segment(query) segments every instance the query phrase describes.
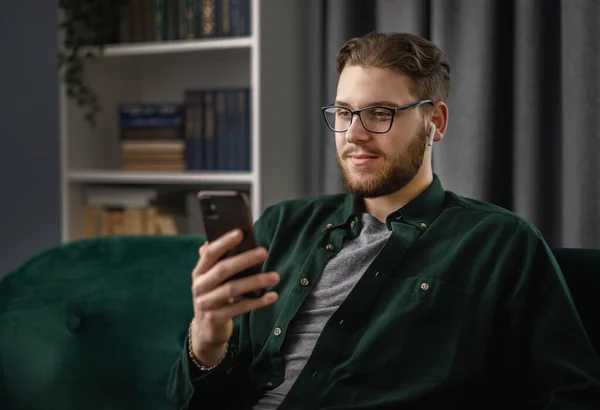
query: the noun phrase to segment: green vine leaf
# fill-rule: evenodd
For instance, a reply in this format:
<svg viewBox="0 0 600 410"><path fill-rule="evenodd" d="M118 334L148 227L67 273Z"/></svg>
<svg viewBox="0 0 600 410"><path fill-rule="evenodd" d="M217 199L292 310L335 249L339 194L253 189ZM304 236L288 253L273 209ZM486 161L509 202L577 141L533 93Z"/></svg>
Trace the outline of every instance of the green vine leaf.
<svg viewBox="0 0 600 410"><path fill-rule="evenodd" d="M85 63L96 58L102 54L106 44L118 41L118 29L120 17L120 12L123 2L118 0L61 0L59 4L62 18L58 25L58 29L62 32L63 38L58 57L58 66L62 80L65 85L67 97L75 101L77 105L84 110L84 119L93 126L96 125L97 114L102 110L97 94L85 79L84 72Z"/></svg>

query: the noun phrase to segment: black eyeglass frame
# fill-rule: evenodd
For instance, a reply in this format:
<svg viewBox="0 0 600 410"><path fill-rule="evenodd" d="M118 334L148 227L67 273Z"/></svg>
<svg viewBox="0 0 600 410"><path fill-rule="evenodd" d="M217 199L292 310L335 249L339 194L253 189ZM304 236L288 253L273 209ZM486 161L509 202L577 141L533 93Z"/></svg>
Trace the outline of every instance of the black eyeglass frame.
<svg viewBox="0 0 600 410"><path fill-rule="evenodd" d="M332 128L327 120L326 110L333 108L341 108L347 110L351 113L350 125L352 122L352 118L356 115L358 116L363 127L369 132L376 134L384 134L390 131L393 125L394 120L397 113L406 110L416 108L424 104L429 104L436 105L435 101L427 99L421 100L400 107L394 108L383 106L370 106L354 111L346 107L333 105L321 107L322 113L325 121L329 129L334 132L346 132L349 127L344 130L336 130ZM363 111L374 108L390 110L391 115L391 119L389 127L386 131L372 131L365 126L361 114Z"/></svg>

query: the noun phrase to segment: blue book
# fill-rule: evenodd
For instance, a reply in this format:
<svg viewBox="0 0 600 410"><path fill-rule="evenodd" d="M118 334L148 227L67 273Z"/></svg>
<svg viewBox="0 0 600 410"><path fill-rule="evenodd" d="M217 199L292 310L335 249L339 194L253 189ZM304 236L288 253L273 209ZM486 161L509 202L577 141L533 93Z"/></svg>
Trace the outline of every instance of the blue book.
<svg viewBox="0 0 600 410"><path fill-rule="evenodd" d="M240 11L240 4L241 0L230 0L230 36L240 36L240 19L242 15Z"/></svg>
<svg viewBox="0 0 600 410"><path fill-rule="evenodd" d="M236 98L238 90L236 89L231 89L227 91L226 102L226 118L227 128L225 134L228 142L226 147L227 151L227 169L232 170L239 170L239 165L236 156L237 149L238 149L237 145L239 140L239 123L237 115L237 107Z"/></svg>
<svg viewBox="0 0 600 410"><path fill-rule="evenodd" d="M235 114L236 131L235 156L236 169L242 171L250 171L251 167L251 122L250 109L251 105L249 88L243 88L236 91L236 101L237 99Z"/></svg>
<svg viewBox="0 0 600 410"><path fill-rule="evenodd" d="M185 125L185 139L186 143L185 154L185 158L188 170L200 170L204 168L202 137L204 125L203 110L203 92L190 90L185 93L186 118Z"/></svg>
<svg viewBox="0 0 600 410"><path fill-rule="evenodd" d="M204 169L209 170L216 170L217 154L217 145L216 141L217 137L217 120L216 113L217 109L216 104L216 92L213 90L204 90L204 99L203 114L204 124L202 137L204 152L203 158L204 162Z"/></svg>
<svg viewBox="0 0 600 410"><path fill-rule="evenodd" d="M238 29L239 35L250 35L251 33L251 0L240 0L239 14L238 24L239 28Z"/></svg>
<svg viewBox="0 0 600 410"><path fill-rule="evenodd" d="M225 170L229 169L229 121L228 121L226 108L228 95L228 90L221 89L216 91L217 106L216 111L217 125L216 130L217 128L217 170Z"/></svg>
<svg viewBox="0 0 600 410"><path fill-rule="evenodd" d="M251 109L252 105L251 100L251 91L248 87L243 93L243 110L242 115L244 119L243 124L244 129L243 130L242 135L244 135L245 143L245 151L243 165L244 170L250 171L251 167L251 151L252 153L251 144L252 129L251 124Z"/></svg>
<svg viewBox="0 0 600 410"><path fill-rule="evenodd" d="M151 103L129 102L120 104L118 108L119 124L120 135L122 140L140 140L138 139L150 140L165 139L163 140L180 139L183 137L183 128L185 113L184 105L180 103Z"/></svg>
<svg viewBox="0 0 600 410"><path fill-rule="evenodd" d="M176 128L182 125L184 106L179 103L140 103L135 102L131 103L123 103L119 105L119 124L122 129L146 127L148 128L167 127L172 127Z"/></svg>

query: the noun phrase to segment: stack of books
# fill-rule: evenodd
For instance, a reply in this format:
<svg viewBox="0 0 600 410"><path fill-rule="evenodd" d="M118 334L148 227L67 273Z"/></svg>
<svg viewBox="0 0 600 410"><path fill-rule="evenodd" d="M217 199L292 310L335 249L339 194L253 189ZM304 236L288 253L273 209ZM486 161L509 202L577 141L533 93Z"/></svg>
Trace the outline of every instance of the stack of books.
<svg viewBox="0 0 600 410"><path fill-rule="evenodd" d="M83 206L84 222L84 237L91 237L121 235L177 235L185 230L185 216L173 209L161 206L157 202L158 193L154 189L96 188L87 189L85 202Z"/></svg>
<svg viewBox="0 0 600 410"><path fill-rule="evenodd" d="M153 104L147 103L126 103L119 106L119 116L121 147L121 157L122 169L132 171L182 171L186 170L185 153L185 142L183 138L184 114L183 105L176 103Z"/></svg>

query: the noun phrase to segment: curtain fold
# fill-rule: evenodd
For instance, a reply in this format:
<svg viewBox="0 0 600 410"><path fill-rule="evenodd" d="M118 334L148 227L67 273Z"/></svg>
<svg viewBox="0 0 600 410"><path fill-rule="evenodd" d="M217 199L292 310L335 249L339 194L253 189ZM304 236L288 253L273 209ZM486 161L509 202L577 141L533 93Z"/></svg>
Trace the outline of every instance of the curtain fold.
<svg viewBox="0 0 600 410"><path fill-rule="evenodd" d="M560 188L561 212L557 217L555 223L561 226L562 237L560 243L573 246L591 247L600 248L600 60L600 2L592 0L564 0L560 3L561 23L561 34L560 43L556 45L561 49L561 99L560 111L562 119L560 133L563 142L560 156L563 166L562 172L563 182Z"/></svg>

